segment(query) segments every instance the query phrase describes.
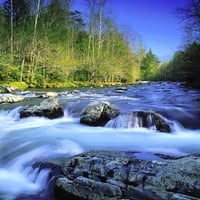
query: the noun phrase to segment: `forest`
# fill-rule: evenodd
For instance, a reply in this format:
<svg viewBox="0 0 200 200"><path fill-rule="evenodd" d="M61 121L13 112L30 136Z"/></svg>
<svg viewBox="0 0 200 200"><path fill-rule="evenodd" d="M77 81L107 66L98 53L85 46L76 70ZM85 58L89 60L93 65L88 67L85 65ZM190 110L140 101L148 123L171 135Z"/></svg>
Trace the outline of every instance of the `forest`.
<svg viewBox="0 0 200 200"><path fill-rule="evenodd" d="M175 52L173 58L168 62L162 63L160 66L160 74L159 76L161 80L183 81L189 86L200 88L200 0L190 0L188 4L184 7L178 8L177 7L176 14L183 26L183 39L181 49Z"/></svg>
<svg viewBox="0 0 200 200"><path fill-rule="evenodd" d="M179 17L186 24L184 32L186 36L182 49L176 52L172 60L161 64L158 59L151 49L146 50L139 35L134 31L124 30L117 26L107 0L85 0L85 14L77 10L72 10L73 0L5 0L1 3L0 12L0 38L1 42L0 47L0 85L14 85L22 89L29 87L35 88L58 87L74 87L96 85L133 84L140 80L165 80L194 82L196 84L199 80L200 36L200 0L194 0L186 7L176 9Z"/></svg>

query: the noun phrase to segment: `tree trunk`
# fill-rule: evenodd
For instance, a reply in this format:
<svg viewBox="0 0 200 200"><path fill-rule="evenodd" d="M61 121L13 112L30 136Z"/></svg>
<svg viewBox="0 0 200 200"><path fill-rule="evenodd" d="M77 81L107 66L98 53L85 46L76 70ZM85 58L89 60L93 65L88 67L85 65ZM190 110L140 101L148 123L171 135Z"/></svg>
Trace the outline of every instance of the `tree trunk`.
<svg viewBox="0 0 200 200"><path fill-rule="evenodd" d="M11 30L10 41L10 45L11 55L13 55L14 48L13 47L13 32L14 34L13 25L13 0L10 0L11 12L10 20L11 28L10 26Z"/></svg>
<svg viewBox="0 0 200 200"><path fill-rule="evenodd" d="M21 68L20 73L20 81L23 81L23 73L25 61L25 55L22 60Z"/></svg>
<svg viewBox="0 0 200 200"><path fill-rule="evenodd" d="M35 18L34 29L34 35L33 33L34 39L36 37L36 33L38 20L40 7L41 0L38 0L37 5L37 9Z"/></svg>

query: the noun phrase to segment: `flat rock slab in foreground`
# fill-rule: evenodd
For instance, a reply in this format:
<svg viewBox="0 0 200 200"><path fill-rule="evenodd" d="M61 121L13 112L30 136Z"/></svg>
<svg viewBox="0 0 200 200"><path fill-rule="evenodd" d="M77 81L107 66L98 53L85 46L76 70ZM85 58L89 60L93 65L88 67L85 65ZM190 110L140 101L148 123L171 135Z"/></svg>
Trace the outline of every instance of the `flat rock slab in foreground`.
<svg viewBox="0 0 200 200"><path fill-rule="evenodd" d="M180 158L165 158L161 156L155 156L156 160L147 160L141 159L132 152L91 151L74 157L65 162L62 168L63 175L57 179L55 189L56 198L59 200L64 200L68 199L73 200L117 200L121 199L132 200L195 200L200 199L200 156L188 156Z"/></svg>

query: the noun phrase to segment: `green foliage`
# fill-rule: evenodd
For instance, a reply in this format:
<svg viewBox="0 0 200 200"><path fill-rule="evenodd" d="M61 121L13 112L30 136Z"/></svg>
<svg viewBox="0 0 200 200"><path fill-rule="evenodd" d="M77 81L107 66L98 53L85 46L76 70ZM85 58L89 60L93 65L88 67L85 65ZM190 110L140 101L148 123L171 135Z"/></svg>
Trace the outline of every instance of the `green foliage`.
<svg viewBox="0 0 200 200"><path fill-rule="evenodd" d="M164 78L169 80L178 81L185 81L189 84L194 85L199 85L200 79L200 44L195 42L187 47L184 51L180 51L176 52L172 60L166 65L162 67L162 70L165 77Z"/></svg>
<svg viewBox="0 0 200 200"><path fill-rule="evenodd" d="M161 64L160 74L160 78L165 80L180 81L184 81L189 85L195 86L200 88L200 36L200 1L198 0L189 0L187 5L184 7L177 8L176 13L179 18L183 23L184 21L184 35L185 35L182 46L185 48L181 51L177 51L174 55L171 61L162 65Z"/></svg>
<svg viewBox="0 0 200 200"><path fill-rule="evenodd" d="M19 89L17 90L23 91L28 88L28 85L24 82L10 82L10 83L6 85L12 87Z"/></svg>
<svg viewBox="0 0 200 200"><path fill-rule="evenodd" d="M4 82L16 81L18 77L18 69L14 62L13 61L13 56L10 54L1 54L0 57L0 80Z"/></svg>
<svg viewBox="0 0 200 200"><path fill-rule="evenodd" d="M200 43L194 43L187 47L184 53L185 59L185 64L183 66L183 70L186 74L185 77L186 81L191 82L199 82L200 80Z"/></svg>
<svg viewBox="0 0 200 200"><path fill-rule="evenodd" d="M158 71L159 62L156 56L152 53L151 48L146 54L142 61L141 60L141 65L142 79L145 80L154 80L156 78Z"/></svg>
<svg viewBox="0 0 200 200"><path fill-rule="evenodd" d="M14 82L24 82L30 87L67 87L97 85L107 85L121 83L133 83L140 78L140 65L144 53L132 51L130 42L125 40L123 35L116 26L111 17L106 12L104 5L99 4L98 1L91 1L97 9L91 10L91 18L84 21L81 12L70 10L70 6L71 0L65 1L56 0L46 1L41 1L40 5L38 0L34 1L28 0L19 0L13 1L13 8L14 20L12 43L10 35L10 17L11 13L10 0L5 0L4 9L0 10L0 38L2 42L0 46L0 81L5 83ZM143 79L146 75L151 80L155 73L156 58L150 51L146 56L147 60L152 57L149 61L143 61L142 69ZM13 43L13 51L10 50ZM149 66L145 65L150 62Z"/></svg>

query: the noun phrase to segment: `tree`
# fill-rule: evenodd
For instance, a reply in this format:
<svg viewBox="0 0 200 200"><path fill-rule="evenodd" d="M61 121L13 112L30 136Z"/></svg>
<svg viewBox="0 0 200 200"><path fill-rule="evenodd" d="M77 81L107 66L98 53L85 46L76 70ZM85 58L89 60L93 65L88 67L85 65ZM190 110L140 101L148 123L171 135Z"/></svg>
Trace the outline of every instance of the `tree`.
<svg viewBox="0 0 200 200"><path fill-rule="evenodd" d="M20 22L18 21L23 21L29 13L30 9L30 4L28 0L5 0L3 5L6 13L6 16L10 19L11 16L16 23L16 21Z"/></svg>
<svg viewBox="0 0 200 200"><path fill-rule="evenodd" d="M10 48L11 54L13 54L14 48L14 29L16 26L20 26L22 22L24 22L25 19L29 13L30 9L30 6L28 0L5 0L3 4L3 5L5 12L8 23L6 24L10 24Z"/></svg>
<svg viewBox="0 0 200 200"><path fill-rule="evenodd" d="M179 8L176 9L177 17L181 19L184 23L184 32L185 34L183 47L182 51L178 51L174 54L173 58L169 63L167 67L163 70L169 72L167 73L167 77L172 80L186 81L187 83L191 84L195 84L199 82L200 66L199 68L200 52L199 54L200 48L200 0L189 0L187 5L183 7Z"/></svg>
<svg viewBox="0 0 200 200"><path fill-rule="evenodd" d="M142 79L145 80L153 80L155 77L158 70L158 66L159 62L156 56L153 54L151 48L146 54L142 61L141 60L141 65Z"/></svg>
<svg viewBox="0 0 200 200"><path fill-rule="evenodd" d="M5 53L7 49L10 49L11 45L9 44L10 42L10 23L9 25L9 29L7 23L8 23L7 19L5 17L5 11L3 7L0 7L0 31L1 29L0 33L0 37L1 41L0 50L1 53Z"/></svg>
<svg viewBox="0 0 200 200"><path fill-rule="evenodd" d="M24 81L31 87L41 87L64 86L66 82L83 81L96 84L101 83L132 83L139 78L140 71L140 64L144 55L142 48L137 48L138 40L135 36L131 36L132 33L127 34L127 31L122 32L116 24L107 6L109 1L107 0L85 0L87 8L88 18L83 20L82 16L86 16L86 13L82 13L76 10L71 10L71 6L72 0L5 0L4 9L0 11L0 26L1 30L0 35L1 42L0 51L0 81Z"/></svg>
<svg viewBox="0 0 200 200"><path fill-rule="evenodd" d="M162 67L162 71L165 77L165 79L169 80L178 81L185 81L188 83L187 84L200 87L199 83L200 81L200 61L199 63L200 57L200 44L198 43L194 43L190 45L183 51L178 51L174 54L173 58L167 65L163 66Z"/></svg>
<svg viewBox="0 0 200 200"><path fill-rule="evenodd" d="M185 39L186 45L189 44L190 44L196 41L200 42L200 0L190 0L189 3L185 7L177 8L176 12L178 16L185 24L185 35L186 33Z"/></svg>
<svg viewBox="0 0 200 200"><path fill-rule="evenodd" d="M184 53L184 58L185 62L183 66L183 70L185 73L185 80L190 83L196 83L200 81L200 44L198 43L193 43L187 47Z"/></svg>
<svg viewBox="0 0 200 200"><path fill-rule="evenodd" d="M86 0L86 7L88 11L87 17L88 16L87 22L89 34L89 38L87 52L87 60L89 67L89 71L91 71L91 76L90 78L92 82L96 82L98 78L99 68L101 67L103 60L102 62L103 57L102 53L104 36L106 24L106 22L108 19L108 17L106 17L106 11L107 13L106 6L109 0Z"/></svg>

